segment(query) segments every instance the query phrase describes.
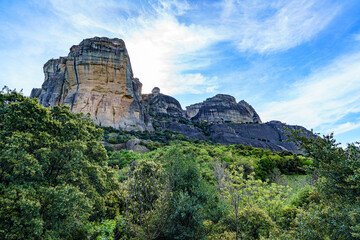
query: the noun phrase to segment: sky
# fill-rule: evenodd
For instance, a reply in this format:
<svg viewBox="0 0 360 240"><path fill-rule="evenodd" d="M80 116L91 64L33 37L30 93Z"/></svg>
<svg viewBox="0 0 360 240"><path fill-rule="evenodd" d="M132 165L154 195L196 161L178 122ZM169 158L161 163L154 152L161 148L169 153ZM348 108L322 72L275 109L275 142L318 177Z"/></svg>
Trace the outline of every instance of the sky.
<svg viewBox="0 0 360 240"><path fill-rule="evenodd" d="M244 99L255 108L263 121L278 120L288 124L303 126L321 134L334 133L336 139L343 144L360 141L360 2L355 0L200 0L69 0L0 0L0 87L5 85L12 89L23 90L24 95L29 95L32 88L41 86L44 80L42 67L47 60L67 55L71 46L78 44L84 39L99 36L123 38L129 53L134 74L143 84L143 93L149 93L153 87L159 87L162 93L176 97L183 107L202 101L219 93L232 95L239 101Z"/></svg>

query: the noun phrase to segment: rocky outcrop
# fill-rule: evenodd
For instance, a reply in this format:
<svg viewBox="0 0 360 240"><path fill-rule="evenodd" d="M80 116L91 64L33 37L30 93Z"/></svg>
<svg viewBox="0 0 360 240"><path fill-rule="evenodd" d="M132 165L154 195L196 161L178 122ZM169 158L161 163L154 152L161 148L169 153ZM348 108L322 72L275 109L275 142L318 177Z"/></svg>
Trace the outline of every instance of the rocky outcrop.
<svg viewBox="0 0 360 240"><path fill-rule="evenodd" d="M298 147L295 143L286 141L288 139L286 135L286 129L295 129L302 130L303 133L309 136L313 135L311 132L300 126L287 125L278 121L273 121L262 124L241 124L235 123L213 124L209 127L209 131L211 140L217 143L226 144L226 145L233 144L240 144L267 149L274 151L281 151L285 150L290 151L297 153L301 152Z"/></svg>
<svg viewBox="0 0 360 240"><path fill-rule="evenodd" d="M155 87L150 94L141 94L142 85L140 81L133 76L129 55L123 40L115 38L113 39L96 37L84 40L78 45L71 47L69 56L49 60L43 67L45 78L41 88L34 88L31 93L31 97L36 97L43 106L50 107L61 105L68 105L73 112L90 113L93 120L98 124L104 126L110 126L127 130L154 130L152 124L161 130L165 129L180 133L186 137L194 139L208 140L223 144L242 144L277 151L287 150L294 152L299 152L298 148L294 143L288 142L284 130L288 128L302 129L309 137L313 134L300 126L290 126L277 121L263 123L253 107L243 100L237 103L235 98L229 95L219 94L202 102L188 106L185 112L178 101L173 97L160 93L160 89ZM140 140L136 139L125 143L127 149L144 152L148 151L144 146L140 144ZM119 144L119 149L125 146Z"/></svg>
<svg viewBox="0 0 360 240"><path fill-rule="evenodd" d="M62 104L64 95L65 80L66 64L67 58L63 57L58 58L60 59L52 59L45 63L43 69L45 77L45 80L43 84L41 89L36 88L32 90L30 97L38 97L40 104L41 104L47 107L54 106Z"/></svg>
<svg viewBox="0 0 360 240"><path fill-rule="evenodd" d="M35 88L32 92L31 97L38 97L41 104L45 106L53 106L62 104L70 106L72 112L77 112L90 113L92 118L98 124L104 126L109 126L131 130L152 130L151 124L145 116L141 102L141 89L142 85L138 79L134 78L131 66L130 59L123 40L117 38L113 39L94 37L96 38L85 39L78 45L71 47L70 52L67 57L48 61L44 66L45 81L42 86L41 90Z"/></svg>
<svg viewBox="0 0 360 240"><path fill-rule="evenodd" d="M169 122L171 123L166 123L164 124L164 128L174 132L178 132L187 138L204 140L208 140L208 139L202 131L196 127L183 124L176 122Z"/></svg>
<svg viewBox="0 0 360 240"><path fill-rule="evenodd" d="M195 104L190 106L186 107L186 114L191 120L198 121L203 121L219 123L220 122L225 122L248 123L261 123L261 119L254 109L247 103L243 100L237 103L235 98L229 95L219 94L211 98L206 99L204 102Z"/></svg>
<svg viewBox="0 0 360 240"><path fill-rule="evenodd" d="M137 152L146 153L150 151L149 149L142 145L141 146L141 142L140 140L135 138L136 139L130 139L126 144L126 148L127 150L131 150L135 152Z"/></svg>
<svg viewBox="0 0 360 240"><path fill-rule="evenodd" d="M160 93L160 88L156 87L152 90L152 94L143 94L142 97L144 107L146 108L148 113L153 116L157 114L163 114L168 115L177 118L186 116L179 102L174 98L170 96Z"/></svg>

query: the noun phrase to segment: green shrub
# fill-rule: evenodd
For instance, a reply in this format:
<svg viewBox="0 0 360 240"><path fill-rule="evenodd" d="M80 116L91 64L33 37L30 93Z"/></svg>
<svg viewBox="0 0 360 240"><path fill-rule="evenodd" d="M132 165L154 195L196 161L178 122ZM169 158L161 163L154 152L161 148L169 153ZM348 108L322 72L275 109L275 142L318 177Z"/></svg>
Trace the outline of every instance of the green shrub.
<svg viewBox="0 0 360 240"><path fill-rule="evenodd" d="M117 151L112 153L110 156L108 161L108 165L112 167L116 167L116 166L120 169L121 169L134 161L139 159L141 155L140 153L136 152L131 152L127 150L120 150L122 151Z"/></svg>
<svg viewBox="0 0 360 240"><path fill-rule="evenodd" d="M300 189L293 197L291 202L294 206L298 207L302 207L310 203L310 195L313 190L312 189L310 185L308 185L303 188Z"/></svg>

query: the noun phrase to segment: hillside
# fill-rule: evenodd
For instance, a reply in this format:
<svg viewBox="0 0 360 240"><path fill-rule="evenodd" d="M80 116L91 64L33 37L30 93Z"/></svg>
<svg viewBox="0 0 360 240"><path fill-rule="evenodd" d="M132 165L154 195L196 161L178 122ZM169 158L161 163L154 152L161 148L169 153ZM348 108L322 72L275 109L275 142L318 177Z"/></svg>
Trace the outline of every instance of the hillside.
<svg viewBox="0 0 360 240"><path fill-rule="evenodd" d="M225 145L190 139L166 130L152 132L144 131L128 131L106 127L100 127L81 113L72 113L69 106L56 106L49 108L40 105L37 99L31 99L5 88L0 95L0 239L7 239L159 239L269 239L358 239L360 235L359 226L359 145L350 144L346 150L338 147L332 136L309 138L296 131L291 132L292 138L303 146L306 156L294 154L287 151L276 153L267 150L241 145ZM154 140L144 144L152 150L145 153L123 150L116 150L111 146L104 147L99 141L128 143L135 140L133 135Z"/></svg>

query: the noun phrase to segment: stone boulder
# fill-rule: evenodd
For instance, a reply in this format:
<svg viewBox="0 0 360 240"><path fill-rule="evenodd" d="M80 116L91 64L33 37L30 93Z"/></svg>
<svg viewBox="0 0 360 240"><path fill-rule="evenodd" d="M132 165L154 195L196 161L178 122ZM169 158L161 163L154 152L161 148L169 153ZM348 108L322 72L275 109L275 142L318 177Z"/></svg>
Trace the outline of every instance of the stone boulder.
<svg viewBox="0 0 360 240"><path fill-rule="evenodd" d="M130 140L126 142L126 148L127 150L131 150L137 152L146 153L150 151L149 149L144 146L140 144L141 142L140 140L135 138L136 139L130 139Z"/></svg>
<svg viewBox="0 0 360 240"><path fill-rule="evenodd" d="M40 103L46 107L59 105L63 102L65 81L66 64L67 58L63 57L58 58L60 59L52 59L45 63L43 69L45 77L44 83L42 85L41 89L37 88L33 89L30 96L31 98L36 97L38 98Z"/></svg>

